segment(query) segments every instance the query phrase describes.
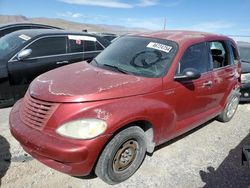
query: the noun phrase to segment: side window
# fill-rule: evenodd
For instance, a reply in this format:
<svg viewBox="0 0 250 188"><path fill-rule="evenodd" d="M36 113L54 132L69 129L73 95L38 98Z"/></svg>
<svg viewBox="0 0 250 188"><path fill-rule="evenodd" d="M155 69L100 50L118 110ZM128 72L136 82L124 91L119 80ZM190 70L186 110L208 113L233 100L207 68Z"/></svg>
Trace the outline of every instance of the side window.
<svg viewBox="0 0 250 188"><path fill-rule="evenodd" d="M103 48L99 43L98 41L92 41L76 39L69 39L69 53L80 53L94 51L103 50Z"/></svg>
<svg viewBox="0 0 250 188"><path fill-rule="evenodd" d="M84 51L83 41L79 39L73 40L75 39L69 39L69 53L79 53Z"/></svg>
<svg viewBox="0 0 250 188"><path fill-rule="evenodd" d="M30 58L37 57L45 56L56 55L65 54L66 52L66 37L45 37L47 38L43 38L36 41L27 47L27 48L32 49L32 53L30 57Z"/></svg>
<svg viewBox="0 0 250 188"><path fill-rule="evenodd" d="M219 68L226 66L230 64L228 58L228 54L226 46L224 42L218 41L212 41L214 42L209 42L210 49L210 53L212 57L212 61L213 67L214 69Z"/></svg>
<svg viewBox="0 0 250 188"><path fill-rule="evenodd" d="M103 50L103 47L98 43L100 42L94 41L84 41L84 45L86 45L84 47L85 51L94 51Z"/></svg>
<svg viewBox="0 0 250 188"><path fill-rule="evenodd" d="M201 73L207 72L208 71L209 63L209 58L206 43L200 43L191 46L188 48L187 48L182 57L179 63L178 70L177 68L176 74L180 74L179 75L183 74L184 70L189 68L193 68L197 70Z"/></svg>
<svg viewBox="0 0 250 188"><path fill-rule="evenodd" d="M239 62L239 57L238 53L236 49L233 45L229 43L230 47L230 60L231 64L238 64Z"/></svg>

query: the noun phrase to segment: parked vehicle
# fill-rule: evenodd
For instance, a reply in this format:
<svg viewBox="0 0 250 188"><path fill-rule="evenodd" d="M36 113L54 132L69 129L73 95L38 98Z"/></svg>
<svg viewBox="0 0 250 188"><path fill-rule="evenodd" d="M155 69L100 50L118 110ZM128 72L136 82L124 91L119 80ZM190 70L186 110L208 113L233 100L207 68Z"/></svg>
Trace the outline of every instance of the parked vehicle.
<svg viewBox="0 0 250 188"><path fill-rule="evenodd" d="M23 97L31 81L39 75L52 69L65 65L85 60L90 61L106 47L111 43L96 35L85 33L62 30L42 29L30 29L28 30L22 30L11 33L1 38L0 39L0 107L4 107L12 105L17 100Z"/></svg>
<svg viewBox="0 0 250 188"><path fill-rule="evenodd" d="M7 34L11 33L18 30L27 29L63 29L58 27L53 26L40 24L28 23L15 23L13 24L6 24L0 25L0 38Z"/></svg>
<svg viewBox="0 0 250 188"><path fill-rule="evenodd" d="M111 42L113 40L116 38L117 38L118 35L117 35L113 33L98 33L100 36L107 40Z"/></svg>
<svg viewBox="0 0 250 188"><path fill-rule="evenodd" d="M199 32L183 31L162 31L152 33L125 36L116 40L89 64L82 62L50 71L36 78L32 83L24 98L15 104L10 114L10 129L12 134L21 144L26 151L41 162L59 171L76 176L84 176L94 170L97 176L109 184L115 184L123 181L130 177L140 166L147 152L152 153L156 146L186 132L216 116L219 121L226 122L232 119L239 103L240 69L237 46L233 40L224 36ZM64 79L66 73L71 76Z"/></svg>
<svg viewBox="0 0 250 188"><path fill-rule="evenodd" d="M242 62L241 65L242 66L241 69L242 69L241 80L242 85L241 86L241 94L240 101L244 102L249 102L250 100L250 43L246 42L238 42L237 44L239 49L241 61Z"/></svg>

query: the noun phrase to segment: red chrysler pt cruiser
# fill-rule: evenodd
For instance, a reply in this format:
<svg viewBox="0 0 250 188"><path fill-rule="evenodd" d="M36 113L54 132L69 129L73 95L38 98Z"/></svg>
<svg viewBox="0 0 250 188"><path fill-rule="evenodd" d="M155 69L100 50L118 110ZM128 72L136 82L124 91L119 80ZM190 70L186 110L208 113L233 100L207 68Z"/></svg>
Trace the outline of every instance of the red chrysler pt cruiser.
<svg viewBox="0 0 250 188"><path fill-rule="evenodd" d="M24 98L16 103L10 114L10 130L13 135L27 152L35 158L50 167L62 172L75 176L84 176L93 171L103 180L110 184L116 184L129 178L139 167L145 156L146 152L152 153L155 147L215 117L220 121L225 122L229 121L235 113L239 100L239 91L240 65L237 47L233 40L224 36L200 32L182 31L162 31L158 32L124 36L116 40L90 63L82 62L53 70L39 76L32 83Z"/></svg>

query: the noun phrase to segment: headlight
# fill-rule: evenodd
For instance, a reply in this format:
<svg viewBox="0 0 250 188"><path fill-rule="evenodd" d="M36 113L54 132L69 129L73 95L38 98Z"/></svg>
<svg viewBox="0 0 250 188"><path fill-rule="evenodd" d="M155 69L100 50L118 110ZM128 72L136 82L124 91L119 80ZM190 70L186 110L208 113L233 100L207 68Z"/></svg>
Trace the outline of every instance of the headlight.
<svg viewBox="0 0 250 188"><path fill-rule="evenodd" d="M241 82L244 83L250 83L250 73L245 73L241 74Z"/></svg>
<svg viewBox="0 0 250 188"><path fill-rule="evenodd" d="M81 119L79 120L78 120L66 123L59 127L56 131L59 135L75 139L90 139L95 137L101 134L105 131L107 127L107 123L105 121L98 119Z"/></svg>

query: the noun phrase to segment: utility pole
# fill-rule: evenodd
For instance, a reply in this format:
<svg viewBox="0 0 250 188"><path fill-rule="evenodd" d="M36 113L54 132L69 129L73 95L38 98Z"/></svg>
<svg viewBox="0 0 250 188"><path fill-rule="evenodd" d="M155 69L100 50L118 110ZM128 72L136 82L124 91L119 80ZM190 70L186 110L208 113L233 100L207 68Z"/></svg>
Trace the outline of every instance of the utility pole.
<svg viewBox="0 0 250 188"><path fill-rule="evenodd" d="M166 16L164 19L164 26L163 30L166 30Z"/></svg>

